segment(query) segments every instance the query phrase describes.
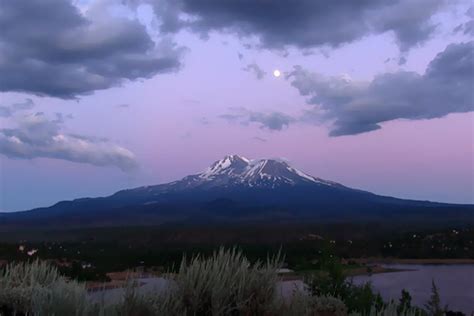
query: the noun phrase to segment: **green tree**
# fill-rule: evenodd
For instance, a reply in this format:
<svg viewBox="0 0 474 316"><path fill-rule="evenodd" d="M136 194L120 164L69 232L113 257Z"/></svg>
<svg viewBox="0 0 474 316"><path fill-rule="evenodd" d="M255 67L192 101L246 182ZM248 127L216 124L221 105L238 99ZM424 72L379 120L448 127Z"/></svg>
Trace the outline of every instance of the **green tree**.
<svg viewBox="0 0 474 316"><path fill-rule="evenodd" d="M365 314L369 313L374 306L378 311L384 307L384 303L382 298L379 294L375 293L370 283L360 285L356 285L346 278L343 266L338 258L330 252L323 251L320 257L319 262L320 271L309 277L306 281L309 286L312 295L317 296L332 296L337 297L345 303L349 312L353 312Z"/></svg>

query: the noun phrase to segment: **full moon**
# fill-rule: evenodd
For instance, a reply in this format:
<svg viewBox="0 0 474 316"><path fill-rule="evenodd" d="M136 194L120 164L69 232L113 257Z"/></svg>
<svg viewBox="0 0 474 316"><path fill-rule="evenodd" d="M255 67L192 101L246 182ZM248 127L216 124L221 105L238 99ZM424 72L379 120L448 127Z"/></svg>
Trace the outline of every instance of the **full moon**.
<svg viewBox="0 0 474 316"><path fill-rule="evenodd" d="M281 73L278 69L274 70L273 73L274 77L280 77Z"/></svg>

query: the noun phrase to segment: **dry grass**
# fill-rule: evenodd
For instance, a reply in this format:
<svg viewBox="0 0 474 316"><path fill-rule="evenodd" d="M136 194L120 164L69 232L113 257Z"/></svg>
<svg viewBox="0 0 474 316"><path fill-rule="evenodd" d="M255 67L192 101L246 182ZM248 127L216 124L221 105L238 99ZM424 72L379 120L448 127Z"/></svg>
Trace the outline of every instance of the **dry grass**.
<svg viewBox="0 0 474 316"><path fill-rule="evenodd" d="M0 316L23 315L120 316L152 316L156 315L173 316L298 316L347 316L347 308L341 300L333 297L314 297L301 292L296 292L286 301L276 295L277 272L281 265L282 259L279 255L264 262L251 263L238 251L221 249L208 258L195 257L188 261L184 258L177 273L173 275L166 291L141 293L139 284L133 281L128 282L121 300L117 304L92 303L84 285L75 281L70 281L59 274L56 268L39 261L9 265L0 275ZM395 305L390 305L382 311L371 310L370 316L398 316ZM411 316L418 316L415 310L408 310L402 315Z"/></svg>

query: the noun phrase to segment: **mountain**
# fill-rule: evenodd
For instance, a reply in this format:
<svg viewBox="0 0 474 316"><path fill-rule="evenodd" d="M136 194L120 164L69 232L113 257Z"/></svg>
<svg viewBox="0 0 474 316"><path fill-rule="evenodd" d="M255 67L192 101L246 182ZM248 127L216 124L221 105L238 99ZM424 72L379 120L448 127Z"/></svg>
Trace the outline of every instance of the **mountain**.
<svg viewBox="0 0 474 316"><path fill-rule="evenodd" d="M250 160L237 155L229 155L215 162L201 173L188 176L174 182L119 191L111 196L99 198L86 198L60 202L50 207L21 212L0 214L0 229L32 227L78 227L134 225L153 225L173 222L199 224L219 222L292 221L358 221L417 220L462 221L473 220L473 205L459 205L421 201L406 200L376 195L372 193L347 187L341 184L311 176L291 166L287 162L275 159Z"/></svg>
<svg viewBox="0 0 474 316"><path fill-rule="evenodd" d="M194 175L188 176L180 180L168 184L144 187L136 189L121 191L116 194L133 193L137 193L141 190L148 190L148 192L155 192L187 190L192 189L210 189L214 188L221 189L226 188L243 189L241 188L268 189L273 189L281 187L289 187L307 185L319 185L344 188L341 184L313 177L301 171L290 166L284 161L269 159L252 160L236 155L229 155L215 162L208 168L201 173Z"/></svg>

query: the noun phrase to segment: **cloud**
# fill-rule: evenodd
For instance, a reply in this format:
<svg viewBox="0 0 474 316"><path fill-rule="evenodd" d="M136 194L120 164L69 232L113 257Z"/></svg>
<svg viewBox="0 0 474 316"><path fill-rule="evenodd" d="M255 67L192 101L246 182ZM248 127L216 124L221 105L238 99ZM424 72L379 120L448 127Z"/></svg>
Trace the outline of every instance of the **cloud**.
<svg viewBox="0 0 474 316"><path fill-rule="evenodd" d="M110 13L110 1L96 1L84 14L68 0L0 0L0 85L0 91L9 91L24 92L42 96L50 96L68 99L119 85L125 81L151 77L158 74L177 70L180 66L180 56L183 51L167 38L162 38L157 44L150 38L145 27L136 20Z"/></svg>
<svg viewBox="0 0 474 316"><path fill-rule="evenodd" d="M308 48L322 46L335 47L358 40L368 35L389 32L393 33L401 51L406 51L410 48L428 39L436 29L436 25L430 18L449 2L445 0L400 0L390 1L368 0L358 1L350 0L328 1L302 0L277 0L271 1L255 0L149 0L154 6L154 10L160 21L160 31L174 33L184 28L198 33L206 39L211 31L219 31L236 34L241 37L257 39L261 47L273 49L284 49L289 46Z"/></svg>
<svg viewBox="0 0 474 316"><path fill-rule="evenodd" d="M257 123L260 127L260 128L279 131L288 126L295 120L290 116L280 112L273 112L267 113L251 111L247 109L241 107L239 108L230 108L232 113L224 114L219 116L219 118L227 120L229 122L234 122L238 123L242 125L248 125L251 123Z"/></svg>
<svg viewBox="0 0 474 316"><path fill-rule="evenodd" d="M456 33L460 32L466 35L474 36L474 6L472 6L466 11L465 15L470 19L467 22L459 24L454 30L455 34Z"/></svg>
<svg viewBox="0 0 474 316"><path fill-rule="evenodd" d="M471 20L467 22L459 25L456 27L454 31L457 32L461 32L465 35L467 35L474 36L474 20Z"/></svg>
<svg viewBox="0 0 474 316"><path fill-rule="evenodd" d="M268 141L264 138L256 136L255 135L252 139L259 142L264 143Z"/></svg>
<svg viewBox="0 0 474 316"><path fill-rule="evenodd" d="M398 61L398 65L401 66L406 64L407 60L405 56L401 56Z"/></svg>
<svg viewBox="0 0 474 316"><path fill-rule="evenodd" d="M117 145L111 143L105 139L65 133L62 130L63 116L58 117L54 120L50 120L42 113L36 113L23 116L18 120L16 128L6 128L0 129L0 153L10 158L23 159L46 158L51 158L65 160L73 162L84 163L100 166L115 166L124 171L129 171L136 168L137 164L133 153L126 149Z"/></svg>
<svg viewBox="0 0 474 316"><path fill-rule="evenodd" d="M472 75L474 71L474 41L465 43L451 44L431 61L423 75L414 72L402 71L378 75L370 82L360 82L344 77L327 77L320 74L310 72L298 66L290 73L288 78L301 95L308 97L307 103L315 106L311 110L307 111L301 120L328 121L333 122L330 136L350 135L373 131L381 128L381 123L399 119L408 119L413 120L437 118L445 116L451 113L461 113L474 111L474 99Z"/></svg>
<svg viewBox="0 0 474 316"><path fill-rule="evenodd" d="M261 69L256 63L252 63L250 64L249 64L245 67L241 69L244 70L244 71L253 73L256 77L259 80L263 79L266 74L266 72Z"/></svg>
<svg viewBox="0 0 474 316"><path fill-rule="evenodd" d="M32 109L35 105L35 104L31 99L27 98L24 102L16 103L12 104L8 106L4 106L0 105L0 117L9 117L13 116L16 112L21 111L28 110Z"/></svg>
<svg viewBox="0 0 474 316"><path fill-rule="evenodd" d="M204 117L201 117L198 122L203 125L210 125L211 123L211 122L208 118Z"/></svg>

